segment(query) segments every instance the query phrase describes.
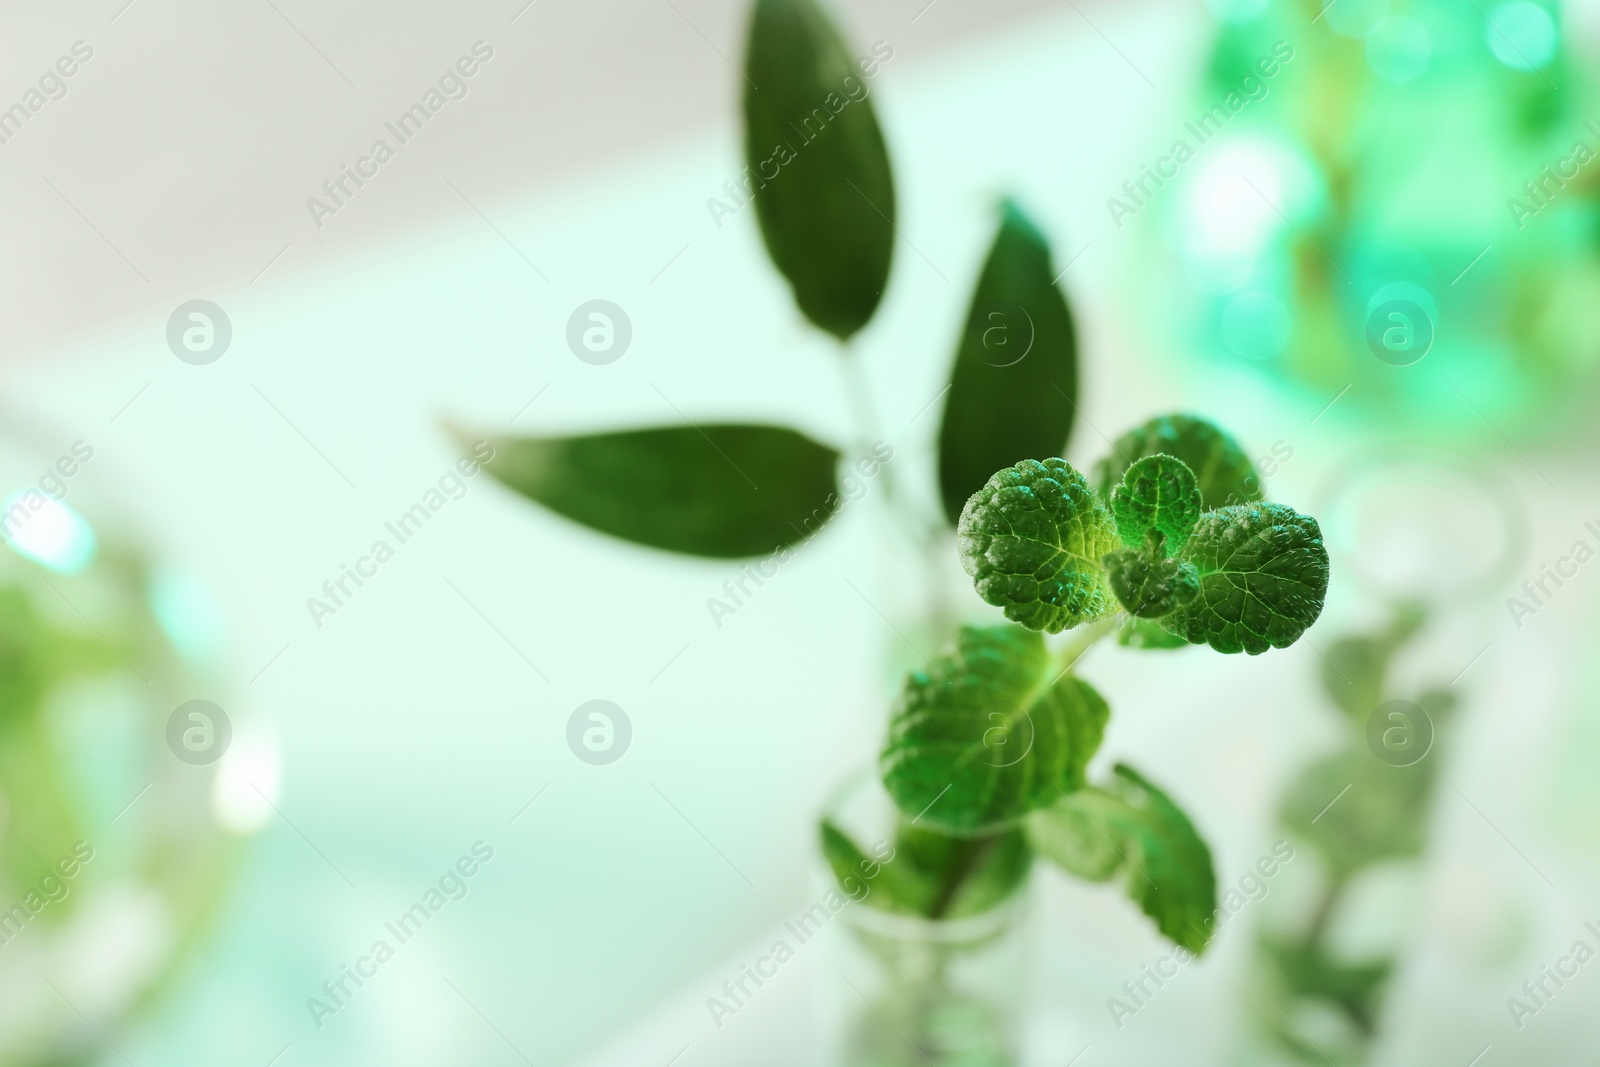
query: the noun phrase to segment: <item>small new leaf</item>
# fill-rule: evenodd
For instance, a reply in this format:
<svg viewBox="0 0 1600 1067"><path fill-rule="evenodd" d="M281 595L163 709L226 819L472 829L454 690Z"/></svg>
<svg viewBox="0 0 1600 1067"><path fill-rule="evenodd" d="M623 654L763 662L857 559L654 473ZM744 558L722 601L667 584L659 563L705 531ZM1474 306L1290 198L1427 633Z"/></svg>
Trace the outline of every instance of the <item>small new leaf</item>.
<svg viewBox="0 0 1600 1067"><path fill-rule="evenodd" d="M1113 780L1104 788L1090 788L1060 798L1052 807L1031 814L1024 825L1033 848L1078 876L1102 882L1126 871L1126 890L1168 939L1197 954L1203 951L1212 936L1216 910L1216 885L1210 852L1190 821L1165 793L1131 768L1118 763Z"/></svg>
<svg viewBox="0 0 1600 1067"><path fill-rule="evenodd" d="M1206 643L1219 652L1260 654L1270 648L1283 648L1293 644L1320 615L1329 581L1329 560L1317 522L1281 504L1254 503L1227 507L1205 514L1196 526L1181 558L1199 569L1199 593L1162 618L1162 625L1194 644Z"/></svg>
<svg viewBox="0 0 1600 1067"><path fill-rule="evenodd" d="M1110 710L1089 683L1060 670L1038 633L1014 626L962 629L956 649L937 658L926 671L911 672L891 720L889 736L879 761L884 785L902 812L920 825L963 837L987 833L1013 825L1030 812L1083 785L1085 765L1099 745Z"/></svg>
<svg viewBox="0 0 1600 1067"><path fill-rule="evenodd" d="M1114 521L1078 471L1059 458L1025 460L994 474L966 503L957 526L957 544L962 565L974 579L978 593L987 603L1003 608L1007 617L1031 629L1055 633L1114 612L1117 608L1100 560L1118 545Z"/></svg>
<svg viewBox="0 0 1600 1067"><path fill-rule="evenodd" d="M1096 489L1105 497L1122 481L1127 470L1142 457L1159 454L1175 457L1188 466L1197 479L1204 511L1261 500L1264 496L1262 486L1251 461L1233 438L1206 420L1183 414L1156 417L1122 436L1113 443L1111 454L1097 464L1095 471Z"/></svg>
<svg viewBox="0 0 1600 1067"><path fill-rule="evenodd" d="M1195 473L1181 460L1163 453L1140 458L1127 469L1120 484L1111 491L1110 504L1120 537L1127 546L1145 548L1152 530L1163 536L1165 555L1172 556L1181 551L1201 513L1201 493Z"/></svg>
<svg viewBox="0 0 1600 1067"><path fill-rule="evenodd" d="M1199 573L1192 563L1166 557L1150 550L1132 549L1119 549L1106 557L1108 580L1115 595L1130 614L1144 618L1160 618L1195 597L1199 589Z"/></svg>

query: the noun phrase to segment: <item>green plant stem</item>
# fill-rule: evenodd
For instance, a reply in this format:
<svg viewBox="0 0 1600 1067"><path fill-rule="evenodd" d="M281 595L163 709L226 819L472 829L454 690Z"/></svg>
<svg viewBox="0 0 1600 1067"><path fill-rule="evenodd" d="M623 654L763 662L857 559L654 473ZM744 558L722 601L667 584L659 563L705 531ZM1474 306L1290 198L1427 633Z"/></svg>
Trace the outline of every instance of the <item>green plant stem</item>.
<svg viewBox="0 0 1600 1067"><path fill-rule="evenodd" d="M1063 672L1072 670L1076 663L1097 643L1117 630L1127 618L1126 613L1119 612L1113 615L1086 624L1071 632L1071 638L1057 651L1057 661Z"/></svg>
<svg viewBox="0 0 1600 1067"><path fill-rule="evenodd" d="M839 361L846 394L855 424L858 453L869 456L876 441L881 440L880 424L874 400L858 355L848 343L842 343L839 352ZM880 471L885 497L899 516L908 534L921 545L937 544L938 529L902 495L891 461L882 465Z"/></svg>
<svg viewBox="0 0 1600 1067"><path fill-rule="evenodd" d="M1304 938L1304 943L1313 947L1317 946L1324 938L1327 926L1337 906L1341 901L1345 886L1345 878L1335 877L1330 879L1317 903Z"/></svg>
<svg viewBox="0 0 1600 1067"><path fill-rule="evenodd" d="M878 476L882 482L884 499L899 528L920 549L927 578L930 616L939 629L943 630L950 615L950 607L943 579L944 547L943 527L915 506L901 492L896 473L891 460L880 465ZM856 451L861 457L871 455L874 444L882 439L876 406L859 357L850 342L841 342L838 361L846 397L850 407L857 440Z"/></svg>
<svg viewBox="0 0 1600 1067"><path fill-rule="evenodd" d="M978 867L980 863L995 847L999 837L988 837L974 841L964 850L959 862L949 869L936 897L931 904L927 913L928 918L937 920L943 918L961 887Z"/></svg>

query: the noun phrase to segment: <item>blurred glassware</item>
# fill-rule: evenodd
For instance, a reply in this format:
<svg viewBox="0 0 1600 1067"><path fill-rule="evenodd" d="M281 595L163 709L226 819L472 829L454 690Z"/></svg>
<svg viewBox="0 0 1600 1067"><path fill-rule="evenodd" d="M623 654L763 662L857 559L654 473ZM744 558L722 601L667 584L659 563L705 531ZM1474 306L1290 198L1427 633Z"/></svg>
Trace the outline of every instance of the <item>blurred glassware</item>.
<svg viewBox="0 0 1600 1067"><path fill-rule="evenodd" d="M1029 985L1028 946L1032 941L1029 881L1025 877L988 908L941 920L883 910L871 904L870 879L863 900L846 904L839 913L841 930L828 932L834 957L828 970L824 1022L831 1062L846 1067L1009 1067L1019 1062L1022 1020ZM826 809L824 819L859 842L893 842L899 854L914 847L914 835L873 771L851 778ZM839 883L824 859L817 885L837 894ZM884 864L915 862L892 853Z"/></svg>
<svg viewBox="0 0 1600 1067"><path fill-rule="evenodd" d="M1183 333L1214 361L1251 366L1288 382L1318 404L1335 397L1372 422L1404 417L1409 425L1473 436L1556 431L1582 411L1595 377L1596 352L1589 340L1600 326L1600 118L1584 70L1569 57L1555 4L1513 0L1481 5L1434 0L1312 0L1270 5L1260 0L1207 0L1223 24L1191 122L1178 131L1191 150L1158 171L1177 170L1175 191L1144 183L1134 211L1157 198L1180 263L1174 284L1187 295Z"/></svg>
<svg viewBox="0 0 1600 1067"><path fill-rule="evenodd" d="M102 1061L122 1022L150 1003L199 945L239 859L238 841L214 816L214 782L239 754L223 755L230 732L225 713L171 724L176 708L192 698L222 694L221 632L215 608L203 584L146 553L103 490L107 482L91 442L58 443L61 435L29 429L22 414L3 410L0 420L0 648L0 1066L42 1067Z"/></svg>
<svg viewBox="0 0 1600 1067"><path fill-rule="evenodd" d="M1298 772L1281 801L1280 820L1292 843L1310 854L1288 873L1299 884L1278 899L1259 935L1250 1015L1255 1025L1247 1035L1247 1063L1301 1062L1357 1066L1368 1061L1382 1025L1386 995L1410 931L1415 930L1420 866L1443 753L1439 741L1453 718L1457 694L1442 683L1396 699L1390 678L1392 663L1425 625L1424 609L1407 605L1375 632L1348 636L1331 645L1320 671L1326 697L1343 713L1343 744Z"/></svg>
<svg viewBox="0 0 1600 1067"><path fill-rule="evenodd" d="M1331 559L1372 602L1395 607L1417 602L1455 609L1492 602L1527 556L1530 524L1522 501L1488 458L1413 439L1382 439L1352 450L1337 463L1320 488L1317 505Z"/></svg>

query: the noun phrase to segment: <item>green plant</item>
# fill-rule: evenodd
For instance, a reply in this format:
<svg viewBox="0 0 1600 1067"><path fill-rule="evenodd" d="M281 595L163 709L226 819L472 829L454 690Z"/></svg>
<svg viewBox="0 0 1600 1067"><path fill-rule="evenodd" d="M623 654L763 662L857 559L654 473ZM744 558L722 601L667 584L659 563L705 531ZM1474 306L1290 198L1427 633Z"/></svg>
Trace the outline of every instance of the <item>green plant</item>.
<svg viewBox="0 0 1600 1067"><path fill-rule="evenodd" d="M839 342L838 361L856 425L849 446L822 443L785 426L743 423L672 425L568 437L492 438L496 458L486 468L506 485L569 519L634 543L707 558L747 558L793 547L818 533L841 507L840 452L853 451L856 468L877 476L903 527L936 561L942 523L905 500L878 436L874 408L849 343L874 317L887 285L896 237L896 200L888 151L873 108L868 84L894 50L882 43L857 60L813 0L757 0L751 25L744 102L746 167L731 186L752 204L765 245L807 320ZM1048 241L1017 205L1007 202L977 283L952 370L940 433L939 492L948 524L996 468L1026 457L1059 454L1070 435L1078 395L1076 339L1067 301L1055 283Z"/></svg>
<svg viewBox="0 0 1600 1067"><path fill-rule="evenodd" d="M1166 937L1196 953L1209 941L1217 901L1209 851L1187 818L1159 787L1121 763L1104 785L1089 785L1085 772L1109 721L1109 705L1075 667L1090 646L1116 632L1126 644L1161 647L1204 643L1221 652L1259 652L1292 644L1321 613L1329 565L1316 522L1282 505L1265 503L1242 450L1220 430L1189 416L1152 420L1124 438L1098 469L1097 488L1063 459L1025 460L999 471L965 503L956 532L961 561L984 601L1001 608L1014 625L963 628L954 649L907 679L879 762L885 787L904 816L903 832L945 834L968 843L938 869L901 878L886 878L868 899L877 906L940 919L957 913L963 882L993 879L989 865L1002 864L1018 885L1029 866L1016 855L1031 848L1078 877L1100 882L1124 875L1129 891ZM1076 635L1052 653L1041 634L1069 630ZM829 854L841 879L850 871L837 843ZM942 888L930 896L916 882L930 878ZM1208 472L1204 490L1195 470ZM839 832L825 825L825 841Z"/></svg>
<svg viewBox="0 0 1600 1067"><path fill-rule="evenodd" d="M1396 696L1391 669L1423 629L1427 616L1420 606L1403 605L1383 627L1343 638L1331 645L1320 675L1325 694L1340 713L1344 737L1338 746L1299 771L1281 799L1280 824L1319 858L1315 891L1305 896L1306 906L1263 930L1258 939L1258 979L1273 1008L1255 998L1260 1028L1279 1050L1307 1063L1365 1064L1378 1034L1383 1004L1402 946L1352 959L1334 937L1333 923L1365 872L1416 865L1427 844L1427 824L1440 778L1435 732L1449 727L1457 702L1455 691L1441 683L1424 688L1410 701Z"/></svg>
<svg viewBox="0 0 1600 1067"><path fill-rule="evenodd" d="M951 536L981 598L1003 610L1011 625L963 628L953 649L909 676L880 762L885 786L903 813L894 863L884 864L867 901L874 906L935 919L975 914L1008 897L1025 877L1036 851L1089 880L1128 876L1130 890L1167 936L1198 952L1216 902L1209 852L1183 813L1156 784L1121 764L1101 786L1088 783L1086 770L1110 717L1107 703L1073 670L1079 656L1107 635L1143 649L1205 644L1228 653L1288 646L1317 618L1327 585L1327 558L1315 521L1263 498L1251 461L1231 437L1204 420L1178 414L1154 419L1120 438L1089 480L1062 459L1077 408L1077 348L1073 319L1041 230L1008 200L977 280L952 367L938 439L938 488L943 520L916 513L882 462L884 490L938 574ZM808 320L840 341L839 362L854 395L860 462L875 460L871 407L847 341L871 321L887 284L897 232L892 167L865 85L878 68L872 57L856 60L814 0L755 0L746 67L744 191L752 201L766 248ZM735 558L782 550L811 536L838 508L838 450L781 426L727 424L663 427L566 438L495 439L491 475L571 520L637 543L697 556ZM870 860L842 827L823 826L823 850L841 877ZM1053 650L1042 633L1075 633Z"/></svg>

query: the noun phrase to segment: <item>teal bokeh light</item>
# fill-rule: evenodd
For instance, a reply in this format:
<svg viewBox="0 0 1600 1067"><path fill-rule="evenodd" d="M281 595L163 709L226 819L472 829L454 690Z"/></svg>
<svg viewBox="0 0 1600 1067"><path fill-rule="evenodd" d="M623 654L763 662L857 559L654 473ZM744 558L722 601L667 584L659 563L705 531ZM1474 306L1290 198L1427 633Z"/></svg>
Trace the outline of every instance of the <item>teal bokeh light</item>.
<svg viewBox="0 0 1600 1067"><path fill-rule="evenodd" d="M1359 40L1365 38L1388 16L1390 9L1390 0L1339 0L1326 6L1322 17L1335 32L1343 36Z"/></svg>
<svg viewBox="0 0 1600 1067"><path fill-rule="evenodd" d="M1516 70L1529 71L1541 69L1549 64L1556 52L1558 37L1556 24L1549 12L1529 0L1510 0L1489 12L1485 34L1489 49L1501 63Z"/></svg>
<svg viewBox="0 0 1600 1067"><path fill-rule="evenodd" d="M1219 326L1223 343L1235 354L1245 359L1259 361L1274 359L1281 354L1288 343L1292 325L1288 308L1278 296L1258 290L1245 290L1234 295L1223 305Z"/></svg>
<svg viewBox="0 0 1600 1067"><path fill-rule="evenodd" d="M1376 25L1366 39L1365 54L1368 65L1377 76L1387 82L1403 84L1413 81L1426 71L1433 52L1432 38L1422 23L1407 17L1390 17Z"/></svg>
<svg viewBox="0 0 1600 1067"><path fill-rule="evenodd" d="M210 665L219 661L222 650L222 630L220 613L207 588L197 577L185 571L163 568L155 571L150 582L149 597L152 612L175 647L186 660L197 665Z"/></svg>

